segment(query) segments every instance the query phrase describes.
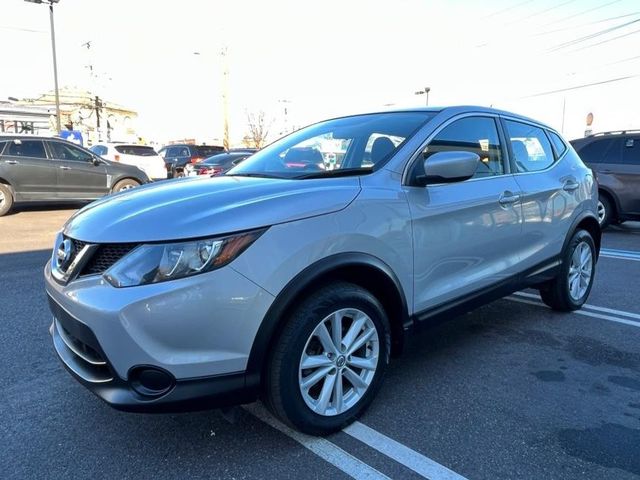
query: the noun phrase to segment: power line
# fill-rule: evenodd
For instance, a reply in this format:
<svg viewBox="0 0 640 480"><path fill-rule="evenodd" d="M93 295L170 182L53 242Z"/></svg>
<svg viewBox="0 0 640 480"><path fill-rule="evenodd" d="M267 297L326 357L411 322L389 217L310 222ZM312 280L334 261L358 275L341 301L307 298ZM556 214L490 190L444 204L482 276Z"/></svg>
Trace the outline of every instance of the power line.
<svg viewBox="0 0 640 480"><path fill-rule="evenodd" d="M584 46L580 48L570 51L570 53L571 53L594 47L603 44L613 41L638 33L640 33L640 29L639 29L632 31L625 34L610 38L593 44Z"/></svg>
<svg viewBox="0 0 640 480"><path fill-rule="evenodd" d="M575 2L577 0L568 0L564 2L545 9L531 14L519 19L509 23L506 25L510 25L515 23L519 23L529 19L537 16L542 15L548 12L562 7L568 4Z"/></svg>
<svg viewBox="0 0 640 480"><path fill-rule="evenodd" d="M33 33L49 33L43 30L32 29L16 27L8 26L4 26L0 25L0 29L17 31Z"/></svg>
<svg viewBox="0 0 640 480"><path fill-rule="evenodd" d="M552 52L590 40L597 37L628 26L638 22L640 22L640 19L636 19L631 21L601 30L597 32L566 42L564 42L548 49L547 52Z"/></svg>
<svg viewBox="0 0 640 480"><path fill-rule="evenodd" d="M496 12L490 14L482 18L485 19L500 15L514 9L524 5L532 2L534 0L526 0L521 2L502 9Z"/></svg>
<svg viewBox="0 0 640 480"><path fill-rule="evenodd" d="M600 23L605 23L610 21L628 17L640 15L640 11L627 14L598 20L584 23L578 25L568 26L557 29L544 31L531 36L541 36L549 34L567 31L583 27Z"/></svg>
<svg viewBox="0 0 640 480"><path fill-rule="evenodd" d="M526 96L520 97L521 99L538 97L547 95L580 89L599 85L617 82L633 78L640 77L640 74L636 74L615 78L602 81L585 84L559 89L543 92L538 93Z"/></svg>
<svg viewBox="0 0 640 480"><path fill-rule="evenodd" d="M605 66L609 66L627 62L630 61L638 59L640 59L640 55L635 55L637 56L630 57L602 65Z"/></svg>
<svg viewBox="0 0 640 480"><path fill-rule="evenodd" d="M614 0L609 2L583 11L560 19L550 23L547 25L554 25L562 22L566 20L571 19L600 9L611 5L619 2L622 0Z"/></svg>

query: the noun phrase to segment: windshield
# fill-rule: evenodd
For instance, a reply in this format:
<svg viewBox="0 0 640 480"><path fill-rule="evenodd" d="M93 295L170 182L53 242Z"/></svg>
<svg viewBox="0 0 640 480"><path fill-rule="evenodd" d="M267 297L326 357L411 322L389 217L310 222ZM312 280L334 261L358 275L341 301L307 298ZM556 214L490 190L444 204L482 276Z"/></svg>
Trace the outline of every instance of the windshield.
<svg viewBox="0 0 640 480"><path fill-rule="evenodd" d="M415 133L417 129L432 118L436 112L392 112L354 116L325 121L312 125L283 138L254 154L249 158L229 171L227 175L265 176L283 178L302 178L357 173L363 174L372 171L374 167L387 161L401 144Z"/></svg>

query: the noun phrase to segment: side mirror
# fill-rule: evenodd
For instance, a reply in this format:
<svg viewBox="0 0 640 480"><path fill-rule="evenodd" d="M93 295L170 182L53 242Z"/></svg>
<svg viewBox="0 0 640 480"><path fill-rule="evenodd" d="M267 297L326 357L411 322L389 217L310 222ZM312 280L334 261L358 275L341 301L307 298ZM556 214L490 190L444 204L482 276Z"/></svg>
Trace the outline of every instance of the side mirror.
<svg viewBox="0 0 640 480"><path fill-rule="evenodd" d="M465 151L447 151L435 153L424 160L424 170L425 174L415 177L421 185L437 183L450 183L462 181L469 179L475 174L480 158L476 153Z"/></svg>
<svg viewBox="0 0 640 480"><path fill-rule="evenodd" d="M102 162L99 158L94 156L92 162L94 166L98 166L102 164Z"/></svg>

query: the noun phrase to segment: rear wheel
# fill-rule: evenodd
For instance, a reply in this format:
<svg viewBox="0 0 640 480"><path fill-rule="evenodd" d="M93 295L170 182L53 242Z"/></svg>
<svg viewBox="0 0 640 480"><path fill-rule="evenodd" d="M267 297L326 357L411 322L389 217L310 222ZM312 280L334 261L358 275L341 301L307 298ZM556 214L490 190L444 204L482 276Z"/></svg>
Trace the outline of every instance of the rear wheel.
<svg viewBox="0 0 640 480"><path fill-rule="evenodd" d="M610 225L614 219L614 212L612 204L608 197L605 195L600 195L599 198L597 208L598 220L602 229L603 229Z"/></svg>
<svg viewBox="0 0 640 480"><path fill-rule="evenodd" d="M559 275L553 280L541 286L540 291L542 301L555 310L562 311L570 311L579 309L587 300L594 281L596 252L593 238L586 230L578 230L573 235L564 253Z"/></svg>
<svg viewBox="0 0 640 480"><path fill-rule="evenodd" d="M125 179L116 183L112 189L112 193L116 193L134 188L140 186L140 183L132 179Z"/></svg>
<svg viewBox="0 0 640 480"><path fill-rule="evenodd" d="M390 347L390 329L383 307L372 294L356 285L344 282L339 282L320 290L298 307L291 316L279 339L269 365L267 380L267 402L271 410L286 423L306 433L317 435L324 435L341 429L356 419L372 401L380 385L388 362Z"/></svg>
<svg viewBox="0 0 640 480"><path fill-rule="evenodd" d="M0 216L7 214L11 209L14 203L13 194L11 190L8 186L4 184L0 184Z"/></svg>

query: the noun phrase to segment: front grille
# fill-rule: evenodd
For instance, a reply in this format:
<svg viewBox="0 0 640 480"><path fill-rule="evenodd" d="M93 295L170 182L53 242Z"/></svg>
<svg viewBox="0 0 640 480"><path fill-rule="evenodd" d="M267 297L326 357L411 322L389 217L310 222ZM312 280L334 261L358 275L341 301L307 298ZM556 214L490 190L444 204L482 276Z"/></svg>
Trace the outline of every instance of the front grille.
<svg viewBox="0 0 640 480"><path fill-rule="evenodd" d="M136 243L121 243L119 244L99 244L97 248L86 261L78 275L79 277L91 275L102 274L119 260L139 245ZM70 239L74 246L71 263L75 258L89 243L67 237L64 237Z"/></svg>
<svg viewBox="0 0 640 480"><path fill-rule="evenodd" d="M119 260L135 248L139 244L131 243L127 243L125 244L110 244L100 245L97 251L82 270L80 276L86 275L101 274L107 270Z"/></svg>

